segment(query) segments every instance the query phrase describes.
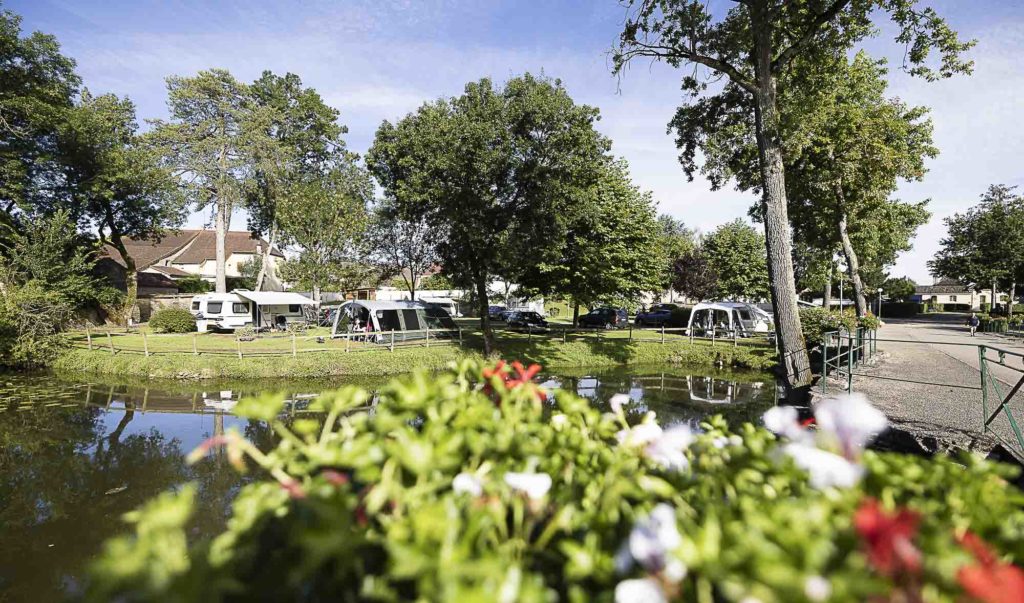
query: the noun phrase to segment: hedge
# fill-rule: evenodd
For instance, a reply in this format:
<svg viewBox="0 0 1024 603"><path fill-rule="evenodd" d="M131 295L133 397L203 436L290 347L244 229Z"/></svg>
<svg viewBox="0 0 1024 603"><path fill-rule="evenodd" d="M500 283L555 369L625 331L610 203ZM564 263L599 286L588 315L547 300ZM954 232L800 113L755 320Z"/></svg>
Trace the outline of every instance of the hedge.
<svg viewBox="0 0 1024 603"><path fill-rule="evenodd" d="M159 333L186 333L193 332L197 330L195 318L188 310L181 308L163 308L153 313L149 321L149 325L152 330Z"/></svg>

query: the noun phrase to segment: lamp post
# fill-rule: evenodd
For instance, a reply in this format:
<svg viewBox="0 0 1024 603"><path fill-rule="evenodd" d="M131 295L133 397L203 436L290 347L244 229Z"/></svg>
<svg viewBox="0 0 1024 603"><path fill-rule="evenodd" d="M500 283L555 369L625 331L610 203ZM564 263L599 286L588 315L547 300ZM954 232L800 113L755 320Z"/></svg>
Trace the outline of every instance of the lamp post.
<svg viewBox="0 0 1024 603"><path fill-rule="evenodd" d="M878 296L878 310L877 317L881 320L882 312L882 296L883 290L880 286L877 290Z"/></svg>

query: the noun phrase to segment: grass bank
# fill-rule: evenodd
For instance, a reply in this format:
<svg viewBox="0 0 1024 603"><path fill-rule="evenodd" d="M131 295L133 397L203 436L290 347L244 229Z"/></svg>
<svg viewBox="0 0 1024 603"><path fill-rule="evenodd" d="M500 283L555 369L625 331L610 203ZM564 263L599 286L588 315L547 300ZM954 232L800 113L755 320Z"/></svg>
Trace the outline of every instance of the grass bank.
<svg viewBox="0 0 1024 603"><path fill-rule="evenodd" d="M201 346L199 354L158 350L153 345L148 356L130 349L113 353L97 344L91 350L76 346L63 353L52 367L62 373L79 373L160 379L226 379L307 378L394 375L421 368L431 370L442 368L451 362L467 358L482 358L479 335L467 333L463 345L435 344L428 348L421 346L398 347L392 352L385 346L365 346L347 353L343 348L326 348L314 353L262 355L254 354L240 358L226 353L204 352ZM721 342L714 346L708 341L690 342L684 338L670 339L665 342L627 340L620 337L579 337L563 342L556 338L528 337L504 332L498 337L499 355L506 359L540 364L549 368L592 367L666 363L698 367L731 367L763 371L771 369L775 364L773 348L764 345L748 344L736 346ZM191 335L183 335L179 347L191 346Z"/></svg>

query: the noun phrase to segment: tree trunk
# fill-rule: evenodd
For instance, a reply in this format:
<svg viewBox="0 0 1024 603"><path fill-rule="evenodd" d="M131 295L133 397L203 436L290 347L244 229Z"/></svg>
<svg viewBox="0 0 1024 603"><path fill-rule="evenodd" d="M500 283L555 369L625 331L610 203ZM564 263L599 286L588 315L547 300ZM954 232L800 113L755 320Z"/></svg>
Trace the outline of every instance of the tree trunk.
<svg viewBox="0 0 1024 603"><path fill-rule="evenodd" d="M580 307L579 302L574 299L573 302L573 313L572 324L574 328L578 328L579 312Z"/></svg>
<svg viewBox="0 0 1024 603"><path fill-rule="evenodd" d="M319 282L312 282L312 294L314 303L318 306L320 305L321 295L321 288Z"/></svg>
<svg viewBox="0 0 1024 603"><path fill-rule="evenodd" d="M478 275L476 279L476 283L481 324L481 328L483 335L485 356L489 356L494 350L493 334L491 328L488 311L489 306L486 280Z"/></svg>
<svg viewBox="0 0 1024 603"><path fill-rule="evenodd" d="M1016 292L1016 281L1011 281L1010 292L1008 303L1007 313L1008 317L1013 317L1013 309L1015 300Z"/></svg>
<svg viewBox="0 0 1024 603"><path fill-rule="evenodd" d="M257 276L255 287L255 291L261 291L268 270L271 251L275 242L276 234L276 225L272 225L270 231L268 244L263 251L260 269Z"/></svg>
<svg viewBox="0 0 1024 603"><path fill-rule="evenodd" d="M865 317L868 309L865 295L863 282L859 273L859 261L848 233L848 216L842 205L842 193L837 184L837 195L840 201L838 228L841 244L852 286L854 291L853 295L857 317Z"/></svg>
<svg viewBox="0 0 1024 603"><path fill-rule="evenodd" d="M991 314L993 312L997 309L998 301L997 281L993 278L992 283L991 296L989 313Z"/></svg>
<svg viewBox="0 0 1024 603"><path fill-rule="evenodd" d="M130 325L131 318L138 298L138 276L137 265L133 257L128 253L121 236L117 232L112 232L110 237L112 246L116 249L125 265L126 277L126 294L121 317L126 327Z"/></svg>
<svg viewBox="0 0 1024 603"><path fill-rule="evenodd" d="M827 310L831 308L832 292L832 285L833 265L830 263L828 271L828 275L823 294L823 307Z"/></svg>
<svg viewBox="0 0 1024 603"><path fill-rule="evenodd" d="M775 81L771 68L772 54L771 25L763 7L756 3L751 12L752 24L755 34L754 47L758 92L755 96L755 125L763 190L762 206L765 229L769 276L776 331L779 343L780 365L787 388L797 399L811 380L810 364L803 338L798 309L788 216L783 159L780 141Z"/></svg>
<svg viewBox="0 0 1024 603"><path fill-rule="evenodd" d="M218 200L215 223L216 229L215 237L216 241L215 291L218 293L227 293L226 286L226 237L230 221L230 205L222 198Z"/></svg>

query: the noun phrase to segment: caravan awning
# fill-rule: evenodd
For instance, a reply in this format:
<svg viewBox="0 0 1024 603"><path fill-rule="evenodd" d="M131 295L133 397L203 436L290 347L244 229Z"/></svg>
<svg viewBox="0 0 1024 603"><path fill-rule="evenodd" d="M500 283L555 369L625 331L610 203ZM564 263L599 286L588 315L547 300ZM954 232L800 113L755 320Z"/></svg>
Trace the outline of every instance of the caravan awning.
<svg viewBox="0 0 1024 603"><path fill-rule="evenodd" d="M292 292L263 292L241 291L233 291L238 297L252 301L258 306L285 305L304 305L309 306L316 305L314 301L302 295Z"/></svg>

